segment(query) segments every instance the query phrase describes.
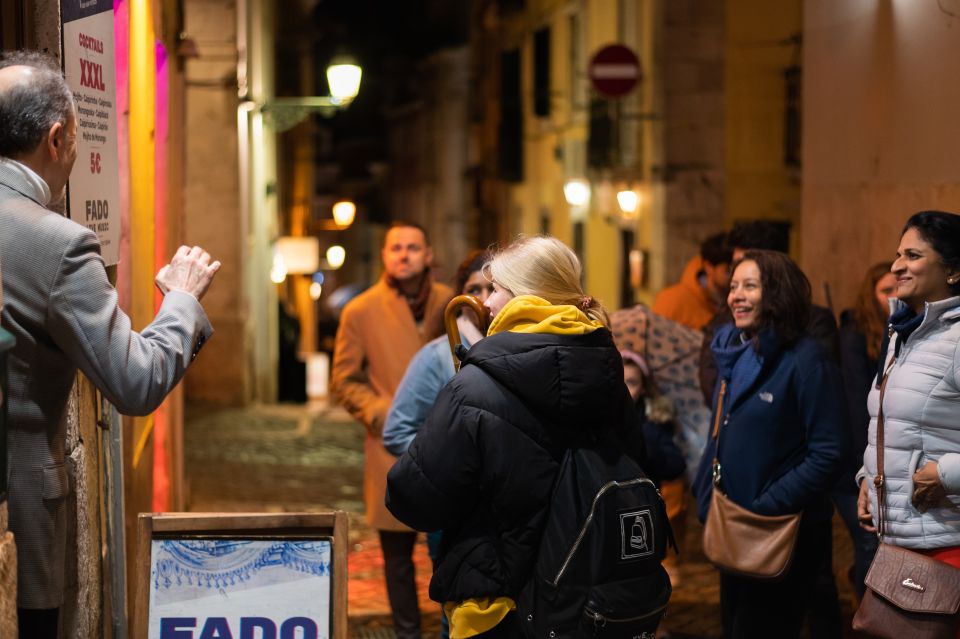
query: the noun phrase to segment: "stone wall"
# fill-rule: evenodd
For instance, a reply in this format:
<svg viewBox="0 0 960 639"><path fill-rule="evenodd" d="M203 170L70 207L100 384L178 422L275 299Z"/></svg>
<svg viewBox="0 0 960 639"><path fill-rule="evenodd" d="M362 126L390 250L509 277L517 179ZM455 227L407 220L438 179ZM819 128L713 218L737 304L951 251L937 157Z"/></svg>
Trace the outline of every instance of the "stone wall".
<svg viewBox="0 0 960 639"><path fill-rule="evenodd" d="M960 99L960 40L955 36L960 25L960 2L949 0L933 3L809 0L804 3L804 45L803 222L802 263L812 282L828 281L836 309L851 306L858 286L870 263L893 259L903 224L911 213L924 209L960 210L960 182L956 170L956 150L960 142L960 121L956 118ZM815 296L822 301L823 293L815 286Z"/></svg>
<svg viewBox="0 0 960 639"><path fill-rule="evenodd" d="M468 52L466 48L454 48L435 53L422 62L423 98L415 103L398 108L390 113L389 128L391 163L394 168L390 188L390 209L395 216L415 220L431 230L437 277L448 284L466 252L468 204L465 181L467 166L467 137L469 82Z"/></svg>
<svg viewBox="0 0 960 639"><path fill-rule="evenodd" d="M698 252L700 242L709 234L722 228L724 222L725 182L724 60L725 42L725 4L709 0L671 0L665 3L665 23L662 54L664 90L664 143L665 163L661 170L664 186L664 221L660 237L655 239L662 254L664 285L679 279L686 261Z"/></svg>
<svg viewBox="0 0 960 639"><path fill-rule="evenodd" d="M234 0L193 0L184 4L186 32L196 44L199 55L186 62L186 129L183 133L185 147L184 242L203 246L223 265L203 302L216 334L204 347L202 356L193 363L185 380L187 399L234 405L244 403L250 394L245 329L248 316L243 288L243 246L246 231L241 220L237 122L237 8Z"/></svg>

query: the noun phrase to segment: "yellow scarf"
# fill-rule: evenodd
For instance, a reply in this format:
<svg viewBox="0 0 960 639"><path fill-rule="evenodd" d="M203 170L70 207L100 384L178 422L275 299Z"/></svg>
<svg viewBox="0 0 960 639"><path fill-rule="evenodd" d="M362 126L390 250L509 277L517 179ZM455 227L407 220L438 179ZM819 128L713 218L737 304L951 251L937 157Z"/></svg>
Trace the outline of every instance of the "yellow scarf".
<svg viewBox="0 0 960 639"><path fill-rule="evenodd" d="M513 332L564 335L582 335L603 327L602 323L591 319L577 307L572 305L554 305L542 298L532 295L523 295L511 298L494 319L488 330L488 336L505 331Z"/></svg>
<svg viewBox="0 0 960 639"><path fill-rule="evenodd" d="M505 597L499 597L495 599L485 598L468 599L461 602L448 602L443 607L449 622L449 639L466 639L487 632L497 626L516 605L512 599Z"/></svg>

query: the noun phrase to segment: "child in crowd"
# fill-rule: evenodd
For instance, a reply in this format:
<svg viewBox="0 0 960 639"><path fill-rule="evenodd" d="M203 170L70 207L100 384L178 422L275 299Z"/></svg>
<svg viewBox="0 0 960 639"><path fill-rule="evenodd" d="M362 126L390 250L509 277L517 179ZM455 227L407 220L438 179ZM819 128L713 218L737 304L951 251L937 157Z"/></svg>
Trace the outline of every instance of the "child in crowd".
<svg viewBox="0 0 960 639"><path fill-rule="evenodd" d="M668 396L660 395L652 379L649 367L643 357L632 351L622 350L624 374L624 382L636 406L641 423L643 436L646 447L646 459L642 467L648 476L659 487L662 481L675 479L682 475L686 467L682 452L673 440L675 428L675 413L672 401Z"/></svg>

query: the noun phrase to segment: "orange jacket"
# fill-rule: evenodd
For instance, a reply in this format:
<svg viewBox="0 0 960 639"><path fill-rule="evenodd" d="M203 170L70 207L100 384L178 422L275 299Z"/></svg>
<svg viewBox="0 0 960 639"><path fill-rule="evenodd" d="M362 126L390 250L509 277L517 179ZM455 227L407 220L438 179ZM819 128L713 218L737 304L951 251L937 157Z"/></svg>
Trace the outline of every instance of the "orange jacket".
<svg viewBox="0 0 960 639"><path fill-rule="evenodd" d="M701 330L710 321L717 311L717 307L710 299L705 289L701 286L698 276L702 268L702 258L698 255L690 260L686 266L679 282L660 291L657 295L651 310L657 314L696 330Z"/></svg>

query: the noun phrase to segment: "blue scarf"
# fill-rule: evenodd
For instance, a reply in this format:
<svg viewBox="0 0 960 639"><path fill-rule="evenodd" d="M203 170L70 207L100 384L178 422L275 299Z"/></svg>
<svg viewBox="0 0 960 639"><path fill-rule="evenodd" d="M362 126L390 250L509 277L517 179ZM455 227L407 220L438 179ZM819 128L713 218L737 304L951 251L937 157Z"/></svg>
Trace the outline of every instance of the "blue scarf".
<svg viewBox="0 0 960 639"><path fill-rule="evenodd" d="M899 336L895 348L894 356L898 356L901 347L918 327L922 324L925 314L919 314L906 304L896 310L890 317L888 321L890 329ZM875 379L875 385L878 390L881 386L885 369L888 350L892 334L889 329L884 335L880 350L881 355L877 362L877 373Z"/></svg>

